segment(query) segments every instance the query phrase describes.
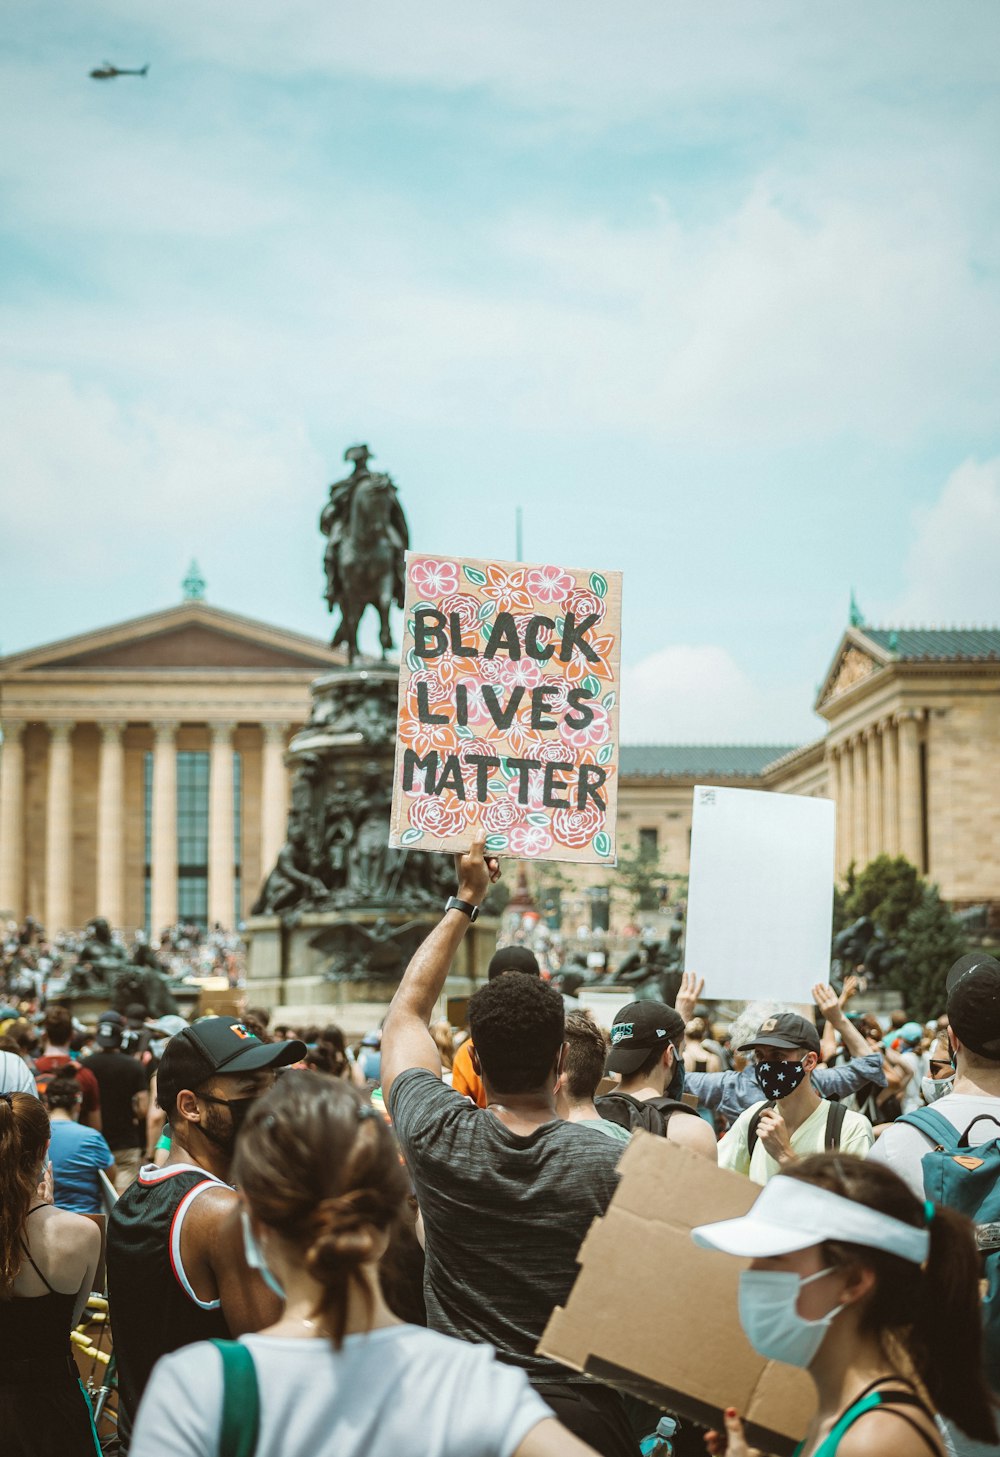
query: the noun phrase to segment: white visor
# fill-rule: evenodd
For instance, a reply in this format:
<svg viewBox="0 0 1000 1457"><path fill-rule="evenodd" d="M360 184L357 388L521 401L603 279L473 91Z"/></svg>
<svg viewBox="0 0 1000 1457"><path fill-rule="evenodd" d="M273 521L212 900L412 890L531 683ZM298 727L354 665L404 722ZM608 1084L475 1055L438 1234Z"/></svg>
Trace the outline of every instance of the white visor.
<svg viewBox="0 0 1000 1457"><path fill-rule="evenodd" d="M828 1190L796 1178L778 1175L765 1185L750 1211L743 1217L699 1226L691 1231L697 1245L744 1257L762 1258L789 1253L832 1240L879 1249L921 1266L928 1256L930 1238L929 1229L914 1227Z"/></svg>

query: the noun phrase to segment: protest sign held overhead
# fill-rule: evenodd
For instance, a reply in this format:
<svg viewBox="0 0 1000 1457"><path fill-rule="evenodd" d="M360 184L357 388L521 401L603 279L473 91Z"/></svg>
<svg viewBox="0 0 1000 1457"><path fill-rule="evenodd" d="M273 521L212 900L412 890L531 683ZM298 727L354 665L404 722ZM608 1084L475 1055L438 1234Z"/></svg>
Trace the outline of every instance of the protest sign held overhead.
<svg viewBox="0 0 1000 1457"><path fill-rule="evenodd" d="M528 858L615 865L620 673L621 574L615 572L408 554L390 846L450 852L467 847L472 826L484 826L490 852Z"/></svg>
<svg viewBox="0 0 1000 1457"><path fill-rule="evenodd" d="M684 966L711 984L713 997L732 999L764 999L786 1004L811 1004L811 986L829 978L835 854L835 806L831 799L700 785L694 791Z"/></svg>

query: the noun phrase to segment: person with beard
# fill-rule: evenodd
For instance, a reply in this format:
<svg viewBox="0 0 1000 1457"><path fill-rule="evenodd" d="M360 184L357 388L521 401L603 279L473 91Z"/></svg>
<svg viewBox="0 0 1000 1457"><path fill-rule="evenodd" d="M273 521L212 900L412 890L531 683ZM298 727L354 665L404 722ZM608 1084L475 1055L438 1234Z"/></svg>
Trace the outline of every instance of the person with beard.
<svg viewBox="0 0 1000 1457"><path fill-rule="evenodd" d="M107 1252L108 1289L118 1368L121 1403L119 1430L124 1454L138 1404L155 1362L162 1356L194 1341L240 1335L274 1323L280 1315L280 1301L246 1262L237 1195L230 1183L230 1168L240 1127L253 1102L273 1085L277 1069L301 1060L307 1050L301 1041L264 1043L228 1017L207 1018L172 1037L164 1050L157 1074L157 1098L169 1121L172 1138L170 1157L162 1167L147 1164L117 1203L108 1223Z"/></svg>

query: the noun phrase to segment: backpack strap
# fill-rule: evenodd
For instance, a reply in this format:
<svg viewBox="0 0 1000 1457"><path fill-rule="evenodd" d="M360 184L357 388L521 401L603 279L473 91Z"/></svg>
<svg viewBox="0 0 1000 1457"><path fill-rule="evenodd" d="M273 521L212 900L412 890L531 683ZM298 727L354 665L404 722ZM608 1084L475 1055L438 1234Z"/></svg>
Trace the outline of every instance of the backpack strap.
<svg viewBox="0 0 1000 1457"><path fill-rule="evenodd" d="M219 1442L219 1457L254 1457L258 1441L260 1408L258 1384L253 1358L248 1348L237 1341L216 1340L211 1342L220 1352L223 1365L223 1402L222 1421Z"/></svg>
<svg viewBox="0 0 1000 1457"><path fill-rule="evenodd" d="M897 1122L915 1127L944 1152L955 1153L960 1143L960 1136L954 1125L939 1112L930 1107L922 1107L903 1115Z"/></svg>
<svg viewBox="0 0 1000 1457"><path fill-rule="evenodd" d="M758 1141L758 1126L764 1112L772 1109L777 1105L772 1101L756 1109L749 1122L747 1147L749 1157L752 1157L755 1148Z"/></svg>
<svg viewBox="0 0 1000 1457"><path fill-rule="evenodd" d="M846 1108L841 1102L831 1101L828 1110L825 1138L825 1151L830 1152L835 1152L839 1150L841 1137L846 1117Z"/></svg>

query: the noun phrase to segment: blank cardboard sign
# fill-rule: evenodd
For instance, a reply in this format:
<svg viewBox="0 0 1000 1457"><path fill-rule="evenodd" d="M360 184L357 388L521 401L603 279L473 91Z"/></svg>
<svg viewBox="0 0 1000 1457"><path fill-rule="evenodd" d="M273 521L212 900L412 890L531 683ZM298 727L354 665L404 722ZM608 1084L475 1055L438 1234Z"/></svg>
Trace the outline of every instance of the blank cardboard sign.
<svg viewBox="0 0 1000 1457"><path fill-rule="evenodd" d="M829 979L835 861L835 806L831 800L740 789L695 786L694 796L684 968L706 979L706 995L713 999L768 1000L782 1003L811 1004L811 986Z"/></svg>
<svg viewBox="0 0 1000 1457"><path fill-rule="evenodd" d="M690 1420L721 1428L724 1408L734 1405L746 1421L749 1440L779 1457L789 1453L804 1433L815 1406L814 1386L805 1372L756 1355L742 1331L737 1312L738 1276L749 1262L695 1246L689 1234L695 1225L745 1214L761 1191L758 1186L665 1139L640 1132L634 1135L620 1163L621 1181L604 1217L594 1222L579 1253L581 1269L565 1307L556 1307L538 1346L543 1354Z"/></svg>

